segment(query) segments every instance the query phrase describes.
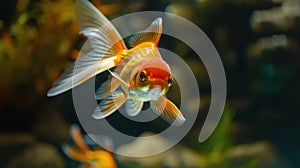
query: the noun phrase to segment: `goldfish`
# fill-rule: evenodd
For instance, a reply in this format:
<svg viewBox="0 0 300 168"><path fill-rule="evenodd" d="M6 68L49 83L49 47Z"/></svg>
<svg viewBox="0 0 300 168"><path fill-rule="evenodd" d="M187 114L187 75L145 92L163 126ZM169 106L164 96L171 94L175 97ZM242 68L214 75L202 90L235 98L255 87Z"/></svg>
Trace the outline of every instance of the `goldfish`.
<svg viewBox="0 0 300 168"><path fill-rule="evenodd" d="M166 97L166 93L172 85L173 81L173 77L169 66L162 58L158 49L158 45L162 32L162 18L157 18L143 31L138 32L129 39L130 49L127 48L123 40L117 30L112 24L93 4L86 0L76 0L76 9L80 33L88 38L89 50L84 52L69 69L65 71L48 92L47 96L54 96L62 93L79 85L98 74L108 70L112 77L102 84L96 92L96 98L101 100L98 106L92 115L93 118L98 119L104 118L117 111L124 103L126 114L133 117L141 113L144 102L150 102L150 108L164 119L173 125L178 126L182 125L185 120L184 116L174 103Z"/></svg>
<svg viewBox="0 0 300 168"><path fill-rule="evenodd" d="M104 150L100 149L96 150L91 150L87 144L86 144L78 126L74 125L72 125L70 129L70 134L72 138L76 145L76 147L71 147L68 145L63 145L63 152L70 158L76 161L82 162L81 168L117 168L116 163L111 152Z"/></svg>

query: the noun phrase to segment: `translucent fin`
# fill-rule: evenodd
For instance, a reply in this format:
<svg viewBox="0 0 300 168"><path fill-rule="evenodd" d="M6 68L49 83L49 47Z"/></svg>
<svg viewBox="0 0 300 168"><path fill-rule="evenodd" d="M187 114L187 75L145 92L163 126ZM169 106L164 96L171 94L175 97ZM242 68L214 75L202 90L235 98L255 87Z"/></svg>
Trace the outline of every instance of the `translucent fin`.
<svg viewBox="0 0 300 168"><path fill-rule="evenodd" d="M109 70L108 70L112 76L116 78L118 80L123 84L129 88L129 84L120 77L122 76L120 76L116 73Z"/></svg>
<svg viewBox="0 0 300 168"><path fill-rule="evenodd" d="M93 118L97 119L101 119L111 114L120 108L121 105L126 101L127 97L127 95L121 90L117 90L113 92L109 95L109 96L102 100L92 115Z"/></svg>
<svg viewBox="0 0 300 168"><path fill-rule="evenodd" d="M83 153L77 150L72 148L69 146L65 144L63 146L62 144L62 149L63 151L68 157L77 161L84 162L86 162L86 158L87 159Z"/></svg>
<svg viewBox="0 0 300 168"><path fill-rule="evenodd" d="M76 11L79 29L80 34L82 33L89 38L94 37L96 37L91 43L92 48L98 48L96 47L102 48L109 49L105 51L118 51L118 52L124 49L127 49L122 39L122 38L118 32L109 20L91 3L87 0L77 0L76 3ZM105 45L98 45L101 44L100 41L101 42ZM110 44L106 47L105 44ZM110 54L112 55L116 55L116 53L114 54Z"/></svg>
<svg viewBox="0 0 300 168"><path fill-rule="evenodd" d="M139 101L135 101L131 99L127 99L127 101L125 103L125 107L126 113L130 116L135 116L139 114L140 113L143 106L143 102Z"/></svg>
<svg viewBox="0 0 300 168"><path fill-rule="evenodd" d="M96 57L96 53L92 51L87 54L81 58L71 65L71 67L64 72L59 79L55 81L51 89L48 91L47 96L55 96L75 87L80 84L86 81L97 74L101 72L114 66L114 59L117 57L113 57L106 59L102 60L102 61L99 65L102 68L98 68L98 62L97 64L96 60L91 61L90 58L92 57Z"/></svg>
<svg viewBox="0 0 300 168"><path fill-rule="evenodd" d="M162 96L156 100L150 101L151 109L158 114L162 116L161 117L170 123L172 123L172 125L179 126L183 124L185 120L184 116L182 115L180 111L176 106L176 105L171 102L170 100L163 96Z"/></svg>
<svg viewBox="0 0 300 168"><path fill-rule="evenodd" d="M99 100L103 99L109 95L110 93L114 91L120 86L121 82L115 78L110 78L112 79L109 79L103 83L101 85L96 91L95 96L97 100Z"/></svg>
<svg viewBox="0 0 300 168"><path fill-rule="evenodd" d="M86 144L82 136L81 131L79 127L77 125L73 124L70 129L70 134L73 140L80 150L85 151L83 152L90 150L90 149Z"/></svg>
<svg viewBox="0 0 300 168"><path fill-rule="evenodd" d="M112 92L116 90L120 85L121 84L126 85L124 86L129 87L129 84L121 78L121 76L116 73L109 70L108 70L109 72L112 76L112 78L108 80L101 84L101 85L97 90L95 94L96 94L96 99L99 100L100 100L106 97Z"/></svg>
<svg viewBox="0 0 300 168"><path fill-rule="evenodd" d="M111 23L92 3L87 0L77 0L76 3L76 15L77 17L79 30L80 34L82 33L88 37L90 37L93 33L93 32L98 30L101 26L106 25L112 28L116 35L113 36L117 37L121 37L120 36Z"/></svg>
<svg viewBox="0 0 300 168"><path fill-rule="evenodd" d="M120 52L127 49L121 37L112 24L106 19L104 15L99 12L89 1L85 0L77 0L77 13L80 32L84 34L89 38L86 43L81 50L85 55L81 56L76 62L72 64L70 68L64 72L61 76L54 84L52 88L48 91L47 96L54 96L64 92L86 81L92 77L106 70L116 66L121 60Z"/></svg>
<svg viewBox="0 0 300 168"><path fill-rule="evenodd" d="M130 38L129 42L130 46L134 47L144 42L152 42L157 46L161 36L162 32L162 20L160 17L158 18L152 22L150 26L145 30L137 33Z"/></svg>

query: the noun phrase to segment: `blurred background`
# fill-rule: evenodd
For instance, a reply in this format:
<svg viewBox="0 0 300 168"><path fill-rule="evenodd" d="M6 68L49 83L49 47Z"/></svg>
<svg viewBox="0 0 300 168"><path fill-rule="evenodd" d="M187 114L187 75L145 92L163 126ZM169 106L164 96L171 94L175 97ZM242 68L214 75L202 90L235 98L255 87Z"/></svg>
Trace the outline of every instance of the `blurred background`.
<svg viewBox="0 0 300 168"><path fill-rule="evenodd" d="M299 130L300 108L298 107L300 90L300 0L197 0L142 0L138 1L130 0L92 0L93 4L98 8L110 19L129 13L148 10L174 13L191 21L200 27L212 41L220 55L226 72L228 92L226 106L221 121L211 137L203 143L199 143L197 139L208 109L210 101L210 82L205 67L200 63L194 63L197 56L188 46L178 40L167 37L163 37L160 42L160 47L169 49L179 55L189 64L197 79L201 95L201 103L196 124L182 141L173 148L157 156L141 158L129 158L113 155L120 168L147 167L182 168L182 167L225 168L239 167L246 168L293 168L300 167L299 153L300 147L300 137ZM69 134L69 128L72 123L79 124L76 113L73 107L71 91L49 99L46 94L53 82L76 58L84 39L78 35L75 11L75 0L1 0L0 5L0 163L0 167L17 168L68 168L77 167L81 164L69 158L62 152L61 145L65 143L73 144ZM114 124L116 128L133 135L138 136L146 132L158 133L165 128L166 124L159 120L149 124L139 124L138 130L131 130L121 125L127 122L118 122L118 113L107 118ZM175 85L169 92L168 96L177 104L181 100ZM165 143L163 139L158 139L157 144ZM143 150L137 148L129 150Z"/></svg>

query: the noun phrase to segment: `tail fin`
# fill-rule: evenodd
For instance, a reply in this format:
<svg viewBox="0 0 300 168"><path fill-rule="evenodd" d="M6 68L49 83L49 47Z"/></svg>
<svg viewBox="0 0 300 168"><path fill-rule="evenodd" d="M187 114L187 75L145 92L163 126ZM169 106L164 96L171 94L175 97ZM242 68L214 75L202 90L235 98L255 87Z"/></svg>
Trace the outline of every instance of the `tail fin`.
<svg viewBox="0 0 300 168"><path fill-rule="evenodd" d="M85 54L76 61L69 69L64 72L61 76L54 84L52 88L48 91L47 96L54 96L64 92L86 81L97 74L116 66L120 62L122 58L120 54L127 49L121 37L115 28L100 11L87 0L76 0L76 9L80 33L81 33L88 37L86 44L82 47L81 51Z"/></svg>

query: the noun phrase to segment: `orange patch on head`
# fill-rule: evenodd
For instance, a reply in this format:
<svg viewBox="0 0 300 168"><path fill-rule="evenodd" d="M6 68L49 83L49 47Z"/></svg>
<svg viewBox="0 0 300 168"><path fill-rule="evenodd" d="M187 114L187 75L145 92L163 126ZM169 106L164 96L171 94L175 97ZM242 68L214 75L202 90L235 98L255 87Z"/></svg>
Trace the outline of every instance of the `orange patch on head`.
<svg viewBox="0 0 300 168"><path fill-rule="evenodd" d="M163 69L156 67L150 67L143 69L147 72L147 76L148 80L152 80L159 79L166 81L170 78L171 78L171 76L170 72L169 72L164 69Z"/></svg>

